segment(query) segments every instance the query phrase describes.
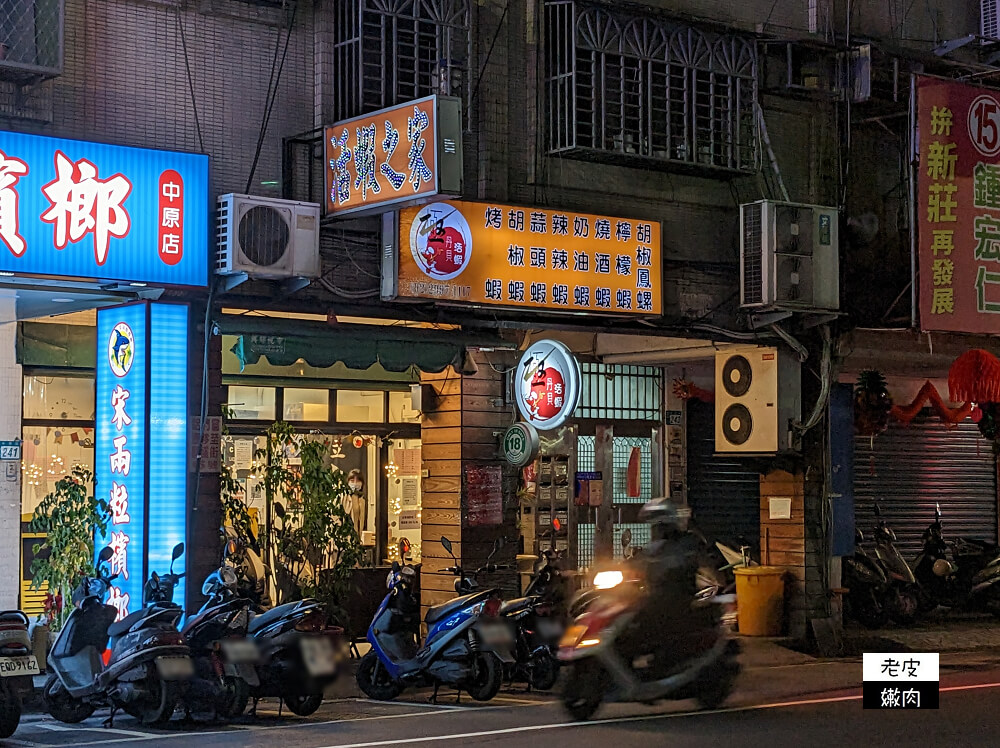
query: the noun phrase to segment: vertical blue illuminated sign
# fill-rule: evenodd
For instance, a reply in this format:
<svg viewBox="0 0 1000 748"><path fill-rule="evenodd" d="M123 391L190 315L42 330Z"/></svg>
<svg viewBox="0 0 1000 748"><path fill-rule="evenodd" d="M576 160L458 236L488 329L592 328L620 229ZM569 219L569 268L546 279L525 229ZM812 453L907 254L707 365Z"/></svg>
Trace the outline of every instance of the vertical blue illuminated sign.
<svg viewBox="0 0 1000 748"><path fill-rule="evenodd" d="M179 304L152 304L150 310L149 470L148 535L148 569L162 574L168 571L174 546L186 540L187 482L188 346L188 306ZM185 599L185 583L183 578L174 592L174 601L183 606ZM175 570L186 568L186 554L176 563Z"/></svg>
<svg viewBox="0 0 1000 748"><path fill-rule="evenodd" d="M109 545L114 553L109 563L111 572L120 576L114 581L108 603L118 608L119 618L142 608L142 588L150 572L167 573L173 546L185 540L187 479L186 453L188 307L181 305L143 302L98 310L98 349L96 395L95 472L97 496L108 503L111 518L106 533L97 539L97 550ZM184 584L175 591L175 602L184 603ZM181 559L174 571L183 571L185 561Z"/></svg>

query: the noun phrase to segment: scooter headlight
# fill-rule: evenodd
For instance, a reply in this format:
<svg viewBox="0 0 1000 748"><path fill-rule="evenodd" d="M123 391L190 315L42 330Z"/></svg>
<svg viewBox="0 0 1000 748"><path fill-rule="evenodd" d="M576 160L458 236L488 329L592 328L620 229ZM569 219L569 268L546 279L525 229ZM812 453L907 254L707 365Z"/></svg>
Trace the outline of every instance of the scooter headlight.
<svg viewBox="0 0 1000 748"><path fill-rule="evenodd" d="M601 590L606 590L615 588L624 581L623 573L619 570L611 570L597 573L594 578L594 588Z"/></svg>

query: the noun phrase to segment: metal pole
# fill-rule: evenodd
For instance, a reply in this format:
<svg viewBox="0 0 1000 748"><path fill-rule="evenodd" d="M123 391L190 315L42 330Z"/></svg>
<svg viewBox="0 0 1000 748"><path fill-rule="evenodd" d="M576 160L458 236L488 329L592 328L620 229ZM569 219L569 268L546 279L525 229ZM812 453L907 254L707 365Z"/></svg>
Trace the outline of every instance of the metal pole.
<svg viewBox="0 0 1000 748"><path fill-rule="evenodd" d="M911 268L911 328L917 329L918 286L917 247L917 208L916 169L919 162L919 148L917 140L918 134L916 108L916 76L911 74L910 89L908 159L907 167L908 171L909 193Z"/></svg>

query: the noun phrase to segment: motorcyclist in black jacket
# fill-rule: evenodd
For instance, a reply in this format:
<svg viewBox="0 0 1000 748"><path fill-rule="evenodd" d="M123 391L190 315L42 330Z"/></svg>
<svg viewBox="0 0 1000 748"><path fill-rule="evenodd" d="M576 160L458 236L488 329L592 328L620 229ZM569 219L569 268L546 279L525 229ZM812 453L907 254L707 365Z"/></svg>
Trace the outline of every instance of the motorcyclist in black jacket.
<svg viewBox="0 0 1000 748"><path fill-rule="evenodd" d="M692 510L665 497L648 502L640 512L640 519L652 524L652 542L645 548L641 558L645 588L639 603L641 609L630 628L617 642L621 652L627 659L653 655L656 663L647 677L661 678L715 638L718 607L693 605L698 588L698 571L710 565L704 544L699 535L688 530Z"/></svg>

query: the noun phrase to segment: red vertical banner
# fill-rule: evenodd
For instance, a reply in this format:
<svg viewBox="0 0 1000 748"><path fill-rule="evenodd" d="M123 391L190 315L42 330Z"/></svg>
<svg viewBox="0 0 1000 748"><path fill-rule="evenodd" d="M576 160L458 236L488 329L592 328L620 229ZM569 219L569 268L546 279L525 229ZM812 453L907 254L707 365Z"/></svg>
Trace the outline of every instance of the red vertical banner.
<svg viewBox="0 0 1000 748"><path fill-rule="evenodd" d="M183 256L183 222L184 188L182 176L175 170L166 170L160 175L158 194L158 251L161 261L170 266L178 264Z"/></svg>
<svg viewBox="0 0 1000 748"><path fill-rule="evenodd" d="M934 78L916 77L919 165L916 209L919 243L919 301L921 330L1000 334L1000 92Z"/></svg>

